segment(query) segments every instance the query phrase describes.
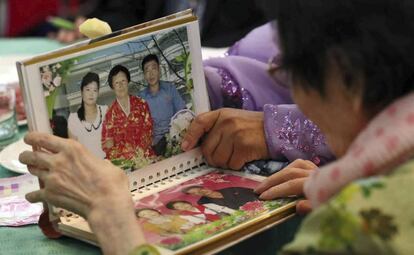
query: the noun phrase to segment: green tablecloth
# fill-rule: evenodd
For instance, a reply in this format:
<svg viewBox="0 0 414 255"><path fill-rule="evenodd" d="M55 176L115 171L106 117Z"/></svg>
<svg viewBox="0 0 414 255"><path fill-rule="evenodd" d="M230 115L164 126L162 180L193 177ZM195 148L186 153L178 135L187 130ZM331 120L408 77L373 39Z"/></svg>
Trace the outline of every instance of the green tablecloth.
<svg viewBox="0 0 414 255"><path fill-rule="evenodd" d="M17 38L15 39L0 39L0 56L17 55L31 55L38 54L57 49L63 45L56 41L42 38Z"/></svg>

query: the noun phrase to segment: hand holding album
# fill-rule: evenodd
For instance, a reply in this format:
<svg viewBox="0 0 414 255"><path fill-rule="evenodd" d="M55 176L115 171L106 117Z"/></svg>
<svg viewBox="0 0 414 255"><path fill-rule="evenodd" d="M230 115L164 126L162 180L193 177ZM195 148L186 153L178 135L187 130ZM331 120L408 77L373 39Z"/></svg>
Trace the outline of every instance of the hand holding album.
<svg viewBox="0 0 414 255"><path fill-rule="evenodd" d="M203 154L210 165L223 168L240 169L247 163L255 160L269 157L266 144L263 123L263 113L259 112L252 112L236 109L225 108L201 114L197 116L190 126L184 138L182 147L185 151L195 147L203 136L207 134L207 138L202 142L201 146Z"/></svg>
<svg viewBox="0 0 414 255"><path fill-rule="evenodd" d="M109 201L113 200L120 204L123 201L130 201L130 196L124 196L129 194L128 185L128 181L123 171L106 160L99 160L82 145L74 141L68 142L64 139L43 133L32 132L25 136L25 142L29 145L42 150L35 152L25 151L20 155L19 160L23 163L30 166L29 171L41 180L47 188L42 190L35 191L27 194L27 198L31 203L45 201L59 207L65 208L88 219L90 214L94 209L95 204L94 199L101 198ZM78 178L82 178L84 181L79 183ZM48 181L53 181L53 185L49 185ZM91 183L95 185L88 185Z"/></svg>

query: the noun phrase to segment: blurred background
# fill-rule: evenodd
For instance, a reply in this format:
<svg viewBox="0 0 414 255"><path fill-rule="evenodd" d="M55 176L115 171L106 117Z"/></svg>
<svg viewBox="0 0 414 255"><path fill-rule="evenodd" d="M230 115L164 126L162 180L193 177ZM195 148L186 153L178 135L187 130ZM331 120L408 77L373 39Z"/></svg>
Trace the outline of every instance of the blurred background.
<svg viewBox="0 0 414 255"><path fill-rule="evenodd" d="M199 18L202 43L203 46L214 47L228 47L241 38L252 29L266 22L261 0L257 1L249 0L240 1L236 0L126 0L0 0L0 36L5 37L26 37L30 36L51 38L63 43L69 43L82 38L78 31L78 27L86 18L95 17L108 22L114 31L143 22L157 18L182 10L191 8Z"/></svg>

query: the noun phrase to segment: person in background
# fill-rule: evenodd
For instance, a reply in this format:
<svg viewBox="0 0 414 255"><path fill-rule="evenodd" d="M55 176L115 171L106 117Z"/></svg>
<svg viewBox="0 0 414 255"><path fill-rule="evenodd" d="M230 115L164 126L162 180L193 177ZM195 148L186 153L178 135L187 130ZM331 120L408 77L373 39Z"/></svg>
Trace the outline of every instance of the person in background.
<svg viewBox="0 0 414 255"><path fill-rule="evenodd" d="M97 101L99 94L100 82L99 75L95 73L89 72L82 79L80 88L82 100L80 108L75 112L69 114L68 121L68 128L69 138L79 141L81 143L95 155L100 158L105 158L105 154L101 147L102 127L108 106L104 105L98 105Z"/></svg>
<svg viewBox="0 0 414 255"><path fill-rule="evenodd" d="M45 36L53 36L55 38L58 33L58 29L49 22L49 18L56 17L68 18L78 13L80 5L83 1L79 0L57 1L59 0L33 0L29 1L15 0L0 0L0 36L9 37L36 36L36 37ZM73 41L77 38L74 33L74 36L70 36L69 40Z"/></svg>
<svg viewBox="0 0 414 255"><path fill-rule="evenodd" d="M250 0L246 1L228 0L172 0L166 2L165 8L167 13L173 13L180 10L191 8L198 17L200 28L200 33L202 46L209 47L229 47L246 35L251 30L267 22L268 20L265 13L262 0Z"/></svg>
<svg viewBox="0 0 414 255"><path fill-rule="evenodd" d="M59 1L55 0L35 0L31 1L9 0L0 0L0 36L11 37L21 36L26 34L30 34L36 27L45 22L48 16L54 15L58 15L60 6Z"/></svg>
<svg viewBox="0 0 414 255"><path fill-rule="evenodd" d="M154 123L153 128L153 149L157 155L164 155L166 147L166 139L165 134L169 132L170 127L171 117L179 111L186 108L185 100L184 101L173 83L165 81L160 81L160 76L161 76L159 59L156 55L150 54L143 58L141 65L144 75L145 80L148 86L144 90L139 93L139 96L144 99L148 103L151 113L152 118Z"/></svg>

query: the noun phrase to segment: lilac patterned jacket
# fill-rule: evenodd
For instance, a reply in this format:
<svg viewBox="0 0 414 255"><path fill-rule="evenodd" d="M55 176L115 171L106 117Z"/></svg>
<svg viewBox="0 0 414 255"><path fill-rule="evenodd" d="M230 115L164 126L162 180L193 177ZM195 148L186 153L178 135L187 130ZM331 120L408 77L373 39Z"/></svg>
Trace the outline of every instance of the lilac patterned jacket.
<svg viewBox="0 0 414 255"><path fill-rule="evenodd" d="M228 107L257 111L264 111L264 122L267 145L272 159L292 161L299 158L311 160L318 165L325 163L333 159L332 155L325 142L325 138L317 127L301 113L290 97L290 93L283 84L283 79L278 83L274 81L267 72L269 60L280 55L277 45L273 26L269 23L255 29L229 49L225 57L219 58L212 58L204 61L204 71L207 79L209 96L212 109Z"/></svg>

